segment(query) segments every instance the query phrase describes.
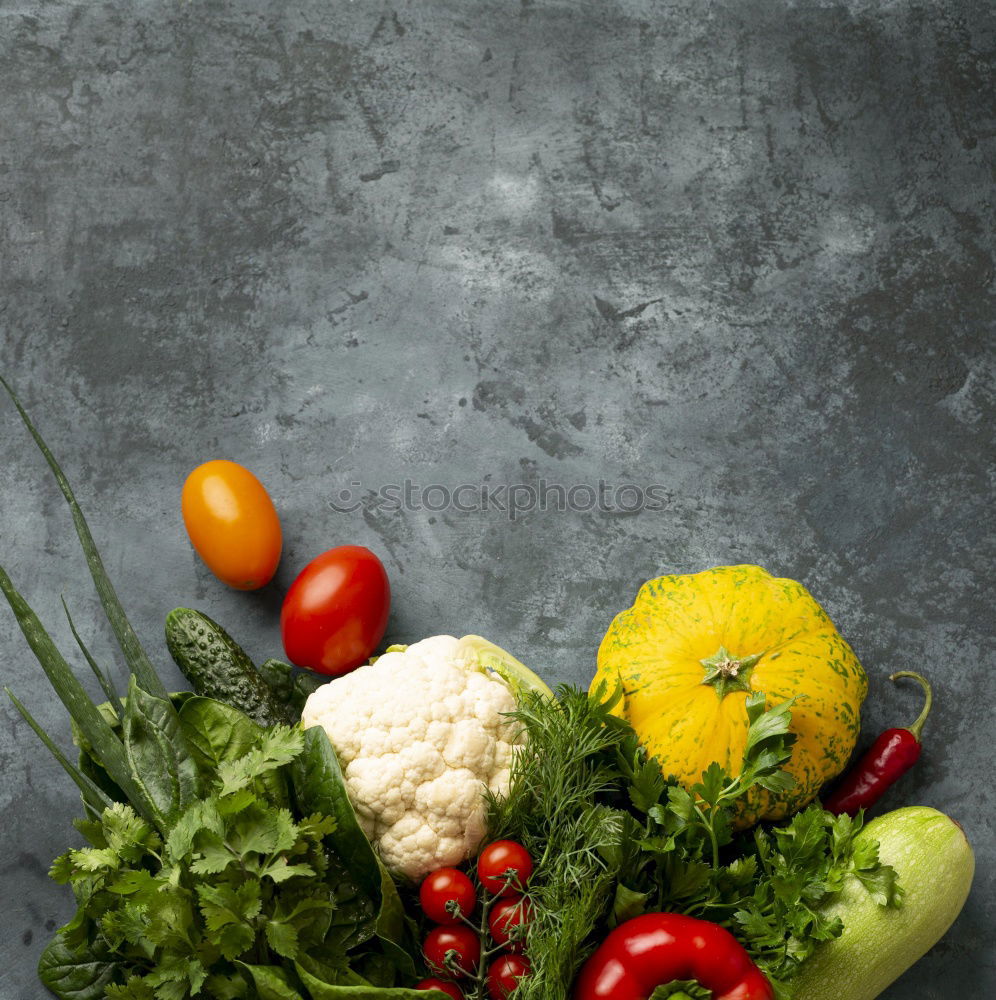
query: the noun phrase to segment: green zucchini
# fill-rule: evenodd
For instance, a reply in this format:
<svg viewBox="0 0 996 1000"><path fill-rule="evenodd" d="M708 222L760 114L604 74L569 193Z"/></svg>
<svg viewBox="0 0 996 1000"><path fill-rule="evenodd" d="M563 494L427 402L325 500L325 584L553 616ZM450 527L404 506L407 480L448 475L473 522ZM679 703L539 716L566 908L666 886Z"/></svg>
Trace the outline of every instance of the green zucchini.
<svg viewBox="0 0 996 1000"><path fill-rule="evenodd" d="M246 653L223 628L202 612L185 608L176 608L167 615L165 630L167 646L174 660L197 694L224 702L243 712L260 725L288 724L295 722L291 708L281 703Z"/></svg>
<svg viewBox="0 0 996 1000"><path fill-rule="evenodd" d="M880 861L895 867L904 895L899 909L881 907L852 876L829 911L841 917L844 927L841 937L822 943L790 982L791 995L799 1000L873 1000L943 937L960 912L969 893L975 866L973 852L961 827L946 815L928 807L906 807L885 814L869 823L855 838L856 850L863 843L878 841Z"/></svg>

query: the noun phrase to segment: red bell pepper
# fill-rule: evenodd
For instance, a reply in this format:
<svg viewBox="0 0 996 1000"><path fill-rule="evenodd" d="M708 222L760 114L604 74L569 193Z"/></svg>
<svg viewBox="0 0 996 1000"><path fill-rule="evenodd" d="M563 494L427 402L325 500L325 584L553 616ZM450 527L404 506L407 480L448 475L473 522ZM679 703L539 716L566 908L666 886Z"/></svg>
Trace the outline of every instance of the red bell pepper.
<svg viewBox="0 0 996 1000"><path fill-rule="evenodd" d="M583 967L574 988L573 1000L647 1000L657 987L668 983L692 980L711 991L715 1000L774 1000L773 988L738 941L725 929L713 923L674 913L652 913L636 917L621 924L611 932Z"/></svg>

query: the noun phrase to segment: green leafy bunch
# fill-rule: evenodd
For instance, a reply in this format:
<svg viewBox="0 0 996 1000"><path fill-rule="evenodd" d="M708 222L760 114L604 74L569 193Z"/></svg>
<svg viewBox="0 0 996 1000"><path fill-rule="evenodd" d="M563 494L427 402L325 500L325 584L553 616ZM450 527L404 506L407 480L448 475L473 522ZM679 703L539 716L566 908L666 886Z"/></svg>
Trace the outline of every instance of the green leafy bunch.
<svg viewBox="0 0 996 1000"><path fill-rule="evenodd" d="M99 817L75 824L92 846L67 852L55 860L51 874L56 881L71 884L80 907L75 918L62 932L66 946L75 950L98 938L129 975L124 984L109 984L104 992L108 1000L179 1000L198 992L224 1000L247 997L249 985L237 966L266 965L323 947L334 905L324 877L327 867L322 840L336 829L335 819L317 813L295 822L290 810L275 805L264 783L303 752L301 731L278 727L258 732L242 757L220 763L205 796L186 807L165 839L127 804L114 802Z"/></svg>
<svg viewBox="0 0 996 1000"><path fill-rule="evenodd" d="M894 869L880 864L875 844L854 844L862 818L836 817L814 804L785 823L736 834L735 819L744 795L757 785L776 792L791 788L794 780L784 769L792 753L791 701L767 709L765 695L755 692L745 701L749 727L740 769L733 775L714 762L690 789L663 774L656 759L648 756L630 725L612 713L622 693L606 698L563 686L556 700L529 698L515 716L528 736L527 748L514 763L509 796L490 800L491 832L519 839L539 861L529 887L536 917L526 939L534 974L519 987L515 1000L560 999L597 941L597 931L645 912L678 912L719 923L736 935L782 997L791 996L790 979L821 941L840 935L843 925L826 907L853 875L881 905L898 906L900 894ZM686 983L681 994L696 996Z"/></svg>

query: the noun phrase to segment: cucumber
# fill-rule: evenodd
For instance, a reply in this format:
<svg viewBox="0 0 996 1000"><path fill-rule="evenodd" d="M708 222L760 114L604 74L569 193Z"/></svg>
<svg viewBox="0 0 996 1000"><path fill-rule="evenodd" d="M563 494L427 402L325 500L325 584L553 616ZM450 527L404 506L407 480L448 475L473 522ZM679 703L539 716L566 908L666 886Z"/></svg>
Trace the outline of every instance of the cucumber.
<svg viewBox="0 0 996 1000"><path fill-rule="evenodd" d="M290 707L281 703L246 653L223 628L202 612L185 608L176 608L167 615L165 630L167 646L174 660L197 694L224 702L243 712L260 725L290 724L295 721Z"/></svg>
<svg viewBox="0 0 996 1000"><path fill-rule="evenodd" d="M904 895L899 909L881 908L853 878L829 909L841 917L845 927L840 937L820 945L790 982L791 995L798 1000L872 1000L918 960L943 936L960 912L969 893L975 866L973 852L960 825L942 813L929 807L903 807L871 821L855 838L855 847L862 841L878 841L880 859L896 869Z"/></svg>

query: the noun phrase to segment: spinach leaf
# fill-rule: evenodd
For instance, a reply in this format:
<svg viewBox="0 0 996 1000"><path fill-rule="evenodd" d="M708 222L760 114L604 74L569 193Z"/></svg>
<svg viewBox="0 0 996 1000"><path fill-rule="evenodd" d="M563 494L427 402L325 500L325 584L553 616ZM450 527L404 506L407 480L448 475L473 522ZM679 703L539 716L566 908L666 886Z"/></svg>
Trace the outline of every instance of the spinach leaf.
<svg viewBox="0 0 996 1000"><path fill-rule="evenodd" d="M196 766L181 731L179 716L170 702L143 691L132 674L123 723L124 749L134 783L139 787L152 808L157 825L165 834L179 816L200 794L200 781Z"/></svg>
<svg viewBox="0 0 996 1000"><path fill-rule="evenodd" d="M347 793L340 765L326 734L319 726L304 731L304 752L293 762L291 774L298 811L305 815L316 812L336 818L336 829L325 841L344 867L345 887L351 882L372 902L372 911L364 916L362 903L354 897L352 912L340 910L333 916L333 922L355 916L355 936L348 933L348 925L341 927L344 941L351 937L350 948L367 934L365 923L374 915L376 934L389 958L398 969L406 974L415 975L415 966L408 946L411 937L400 898L393 880L381 862L359 824Z"/></svg>
<svg viewBox="0 0 996 1000"><path fill-rule="evenodd" d="M335 817L336 829L326 842L342 862L360 889L377 903L379 913L382 890L381 866L371 845L359 824L348 796L339 762L324 730L319 727L313 727L304 731L304 751L291 765L292 782L299 813L305 815L315 813Z"/></svg>
<svg viewBox="0 0 996 1000"><path fill-rule="evenodd" d="M250 974L258 992L259 1000L305 1000L301 993L291 984L289 975L278 966L250 965L238 961L239 966Z"/></svg>
<svg viewBox="0 0 996 1000"><path fill-rule="evenodd" d="M414 934L414 927L406 916L397 888L388 871L378 859L378 864L381 875L381 901L376 926L377 935L382 947L397 969L407 975L415 976L415 966L409 947Z"/></svg>
<svg viewBox="0 0 996 1000"><path fill-rule="evenodd" d="M180 727L196 763L204 774L215 775L220 762L239 759L254 745L260 734L260 727L240 711L219 701L203 697L195 696L185 701L179 712Z"/></svg>
<svg viewBox="0 0 996 1000"><path fill-rule="evenodd" d="M109 953L96 942L89 948L74 950L69 947L61 930L52 939L41 955L38 967L39 978L45 986L61 1000L103 1000L106 986L114 981L119 971L118 963L110 959Z"/></svg>
<svg viewBox="0 0 996 1000"><path fill-rule="evenodd" d="M116 782L112 779L85 735L75 721L71 720L72 741L79 747L79 769L113 800L120 802L129 802L128 797ZM97 708L115 734L120 738L122 730L121 718L128 699L123 697L120 701L121 707L121 716L110 702L100 703ZM185 702L195 696L188 692L179 692L170 694L170 700L174 708L179 711Z"/></svg>

